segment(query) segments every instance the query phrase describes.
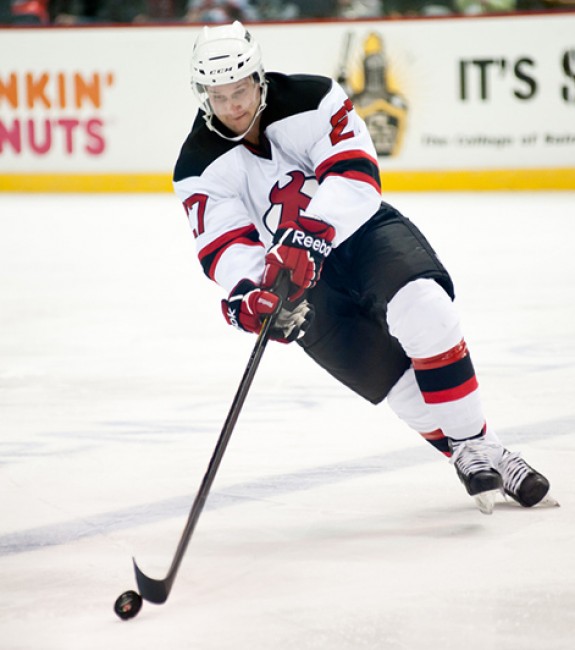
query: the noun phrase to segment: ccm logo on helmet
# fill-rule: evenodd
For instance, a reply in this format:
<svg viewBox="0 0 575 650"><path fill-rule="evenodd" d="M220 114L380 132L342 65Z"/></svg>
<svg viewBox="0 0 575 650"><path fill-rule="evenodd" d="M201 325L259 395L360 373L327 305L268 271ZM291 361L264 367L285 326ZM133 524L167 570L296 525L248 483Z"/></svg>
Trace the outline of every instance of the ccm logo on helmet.
<svg viewBox="0 0 575 650"><path fill-rule="evenodd" d="M231 67L222 68L211 70L211 74L222 74L233 71L233 67L229 66Z"/></svg>
<svg viewBox="0 0 575 650"><path fill-rule="evenodd" d="M327 244L325 240L321 238L315 238L300 231L295 230L293 234L293 242L303 248L310 249L319 253L325 257L329 255L332 249L331 245Z"/></svg>

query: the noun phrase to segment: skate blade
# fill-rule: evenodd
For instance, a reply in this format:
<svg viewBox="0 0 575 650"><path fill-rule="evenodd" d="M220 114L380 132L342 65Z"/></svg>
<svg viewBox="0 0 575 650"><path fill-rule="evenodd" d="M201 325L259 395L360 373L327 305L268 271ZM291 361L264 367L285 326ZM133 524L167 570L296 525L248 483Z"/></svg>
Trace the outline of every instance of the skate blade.
<svg viewBox="0 0 575 650"><path fill-rule="evenodd" d="M483 514L490 515L493 513L495 502L496 495L498 494L498 490L492 490L484 492L478 494L473 497L477 507Z"/></svg>
<svg viewBox="0 0 575 650"><path fill-rule="evenodd" d="M548 493L535 507L560 507L560 503L553 497Z"/></svg>
<svg viewBox="0 0 575 650"><path fill-rule="evenodd" d="M547 508L560 507L560 503L552 496L548 493L544 498L531 508ZM517 501L503 491L501 493L505 501L514 505L519 505Z"/></svg>

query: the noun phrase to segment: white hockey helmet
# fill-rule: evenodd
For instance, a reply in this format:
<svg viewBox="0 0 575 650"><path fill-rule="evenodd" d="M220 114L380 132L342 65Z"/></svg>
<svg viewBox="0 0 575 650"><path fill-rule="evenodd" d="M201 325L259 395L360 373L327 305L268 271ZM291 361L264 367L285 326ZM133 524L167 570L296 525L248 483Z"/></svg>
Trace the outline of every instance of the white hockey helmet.
<svg viewBox="0 0 575 650"><path fill-rule="evenodd" d="M249 128L253 125L257 116L264 110L267 88L260 47L251 35L238 20L234 24L203 28L194 45L191 64L191 81L192 89L204 113L207 126L226 139L236 141L242 139L248 131L239 136L231 138L220 133L212 124L213 110L210 104L207 87L233 83L253 75L261 89L260 106Z"/></svg>

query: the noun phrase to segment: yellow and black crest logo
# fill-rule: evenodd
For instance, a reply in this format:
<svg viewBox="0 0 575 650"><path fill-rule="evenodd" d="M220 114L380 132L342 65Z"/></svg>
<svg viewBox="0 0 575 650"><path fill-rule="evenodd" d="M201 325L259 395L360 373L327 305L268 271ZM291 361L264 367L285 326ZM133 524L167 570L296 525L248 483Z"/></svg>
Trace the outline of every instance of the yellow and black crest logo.
<svg viewBox="0 0 575 650"><path fill-rule="evenodd" d="M353 43L354 36L352 32L348 32L345 37L340 67L337 78L349 95L357 112L365 121L379 156L396 156L400 150L405 129L408 106L405 99L394 85L392 73L389 69L382 37L375 32L368 33L359 49L359 58L354 50Z"/></svg>

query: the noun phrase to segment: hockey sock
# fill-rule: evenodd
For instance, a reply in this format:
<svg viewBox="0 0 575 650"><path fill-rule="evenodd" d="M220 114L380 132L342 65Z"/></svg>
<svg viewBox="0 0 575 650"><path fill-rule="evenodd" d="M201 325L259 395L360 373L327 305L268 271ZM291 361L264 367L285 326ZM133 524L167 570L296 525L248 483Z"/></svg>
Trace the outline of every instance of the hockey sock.
<svg viewBox="0 0 575 650"><path fill-rule="evenodd" d="M461 340L458 344L445 352L432 357L412 359L416 380L425 403L435 414L436 421L443 423L442 432L455 439L468 438L483 431L485 424L479 400L478 385L474 369L465 341Z"/></svg>
<svg viewBox="0 0 575 650"><path fill-rule="evenodd" d="M422 437L436 449L450 459L451 455L451 450L449 446L448 438L444 435L441 429L437 429L430 432L419 432Z"/></svg>
<svg viewBox="0 0 575 650"><path fill-rule="evenodd" d="M445 444L435 431L439 430L445 436L457 440L469 438L480 433L485 424L474 367L462 333L458 314L449 296L435 281L428 279L419 279L406 284L388 304L387 319L390 333L397 338L412 362L412 367L391 391L388 397L393 408L414 430L427 434L429 441L443 451ZM419 394L419 405L413 391L416 386ZM413 383L409 386L410 372Z"/></svg>
<svg viewBox="0 0 575 650"><path fill-rule="evenodd" d="M448 458L450 458L452 454L449 444L449 441L441 429L436 429L429 432L419 431L420 435L437 450ZM482 432L484 440L490 444L490 455L495 466L499 463L505 450L497 434L485 425Z"/></svg>

